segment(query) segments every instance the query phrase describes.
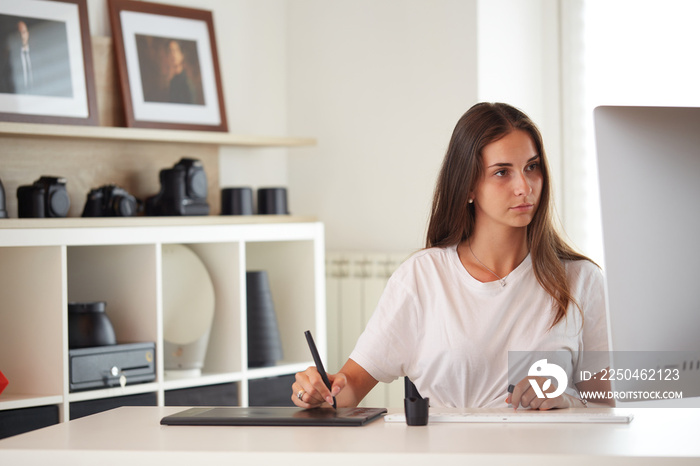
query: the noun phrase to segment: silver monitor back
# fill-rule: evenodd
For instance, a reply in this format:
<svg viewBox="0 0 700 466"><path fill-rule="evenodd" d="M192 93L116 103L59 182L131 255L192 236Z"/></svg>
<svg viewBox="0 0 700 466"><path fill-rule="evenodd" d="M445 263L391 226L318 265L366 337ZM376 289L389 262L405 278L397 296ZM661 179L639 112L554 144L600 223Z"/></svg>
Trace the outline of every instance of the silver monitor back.
<svg viewBox="0 0 700 466"><path fill-rule="evenodd" d="M604 266L613 354L621 351L638 352L657 359L644 364L679 368L689 383L694 379L696 385L694 393L684 391L684 396L699 396L700 352L700 108L638 107L621 107L603 106L595 109L594 116L599 176L604 248Z"/></svg>

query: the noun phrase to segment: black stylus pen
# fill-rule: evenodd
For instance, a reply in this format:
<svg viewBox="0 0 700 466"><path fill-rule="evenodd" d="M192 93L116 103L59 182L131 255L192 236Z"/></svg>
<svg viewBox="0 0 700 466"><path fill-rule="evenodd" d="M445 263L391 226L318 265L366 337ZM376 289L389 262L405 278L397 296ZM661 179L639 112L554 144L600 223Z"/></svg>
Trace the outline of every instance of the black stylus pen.
<svg viewBox="0 0 700 466"><path fill-rule="evenodd" d="M317 369L324 383L330 391L331 389L331 384L326 373L322 362L311 333L308 330L304 332ZM333 408L336 409L336 401L334 396L333 399Z"/></svg>

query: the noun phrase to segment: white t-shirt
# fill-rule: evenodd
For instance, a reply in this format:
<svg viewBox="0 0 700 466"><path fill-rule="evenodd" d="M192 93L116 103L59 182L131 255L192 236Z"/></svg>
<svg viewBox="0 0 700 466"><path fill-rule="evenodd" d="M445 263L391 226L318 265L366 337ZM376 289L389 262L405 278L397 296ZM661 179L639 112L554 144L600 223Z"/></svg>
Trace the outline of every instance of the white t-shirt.
<svg viewBox="0 0 700 466"><path fill-rule="evenodd" d="M608 351L608 340L603 279L600 270L589 261L567 261L566 268L572 294L584 313L583 328L581 314L574 304L569 305L566 317L550 330L554 315L552 298L537 282L529 255L519 266L508 275L505 288L497 281L482 283L473 278L463 266L454 247L421 250L403 263L391 277L373 315L359 339L350 357L378 381L389 382L399 377L408 376L423 397L429 397L431 406L442 407L505 407L509 381L508 366L509 351L557 351L572 355L563 365L571 382L578 383L580 371L589 370L594 373L602 369L583 359L583 351ZM519 367L524 373L517 374L517 382L527 375L527 368Z"/></svg>

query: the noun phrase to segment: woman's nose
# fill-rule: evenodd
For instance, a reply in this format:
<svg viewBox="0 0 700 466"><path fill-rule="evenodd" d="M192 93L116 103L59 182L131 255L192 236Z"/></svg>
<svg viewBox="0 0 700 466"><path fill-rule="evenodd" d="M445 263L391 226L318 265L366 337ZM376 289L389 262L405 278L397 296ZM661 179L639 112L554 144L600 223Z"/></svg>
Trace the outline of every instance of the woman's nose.
<svg viewBox="0 0 700 466"><path fill-rule="evenodd" d="M517 196L524 195L529 195L532 191L532 186L530 182L525 174L521 173L517 178L515 182L515 193Z"/></svg>

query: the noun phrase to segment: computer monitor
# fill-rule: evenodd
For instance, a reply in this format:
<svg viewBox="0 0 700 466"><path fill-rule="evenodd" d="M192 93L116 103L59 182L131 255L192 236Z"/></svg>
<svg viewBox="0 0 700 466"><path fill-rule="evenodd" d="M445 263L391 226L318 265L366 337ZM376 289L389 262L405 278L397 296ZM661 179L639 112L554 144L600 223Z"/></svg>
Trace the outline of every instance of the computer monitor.
<svg viewBox="0 0 700 466"><path fill-rule="evenodd" d="M604 106L594 109L594 118L599 176L604 248L604 268L614 365L627 364L621 354L635 354L636 363L654 369L677 369L681 380L671 386L682 389L684 398L700 396L700 108L639 107ZM643 381L627 380L623 373L623 381L612 382L614 388L645 388ZM692 404L700 406L696 397Z"/></svg>

